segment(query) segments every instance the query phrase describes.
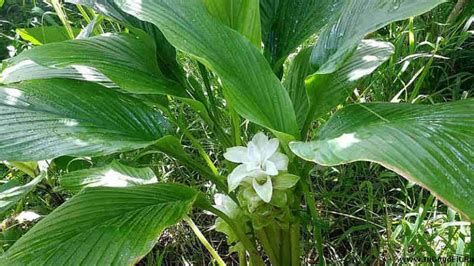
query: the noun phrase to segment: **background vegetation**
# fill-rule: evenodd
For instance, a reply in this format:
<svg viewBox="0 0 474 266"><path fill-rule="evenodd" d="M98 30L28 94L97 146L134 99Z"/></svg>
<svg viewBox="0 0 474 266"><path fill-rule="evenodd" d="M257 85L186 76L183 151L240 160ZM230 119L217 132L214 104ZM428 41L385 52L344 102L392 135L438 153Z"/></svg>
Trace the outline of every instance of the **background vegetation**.
<svg viewBox="0 0 474 266"><path fill-rule="evenodd" d="M433 197L430 193L376 164L354 163L349 165L336 167L315 167L313 173L313 193L317 201L320 214L320 225L323 230L325 256L329 261L343 263L368 264L383 264L384 260L396 260L403 257L411 257L468 255L471 231L469 223L462 221L458 215ZM456 8L457 1L446 3L426 14L416 18L394 23L378 31L371 37L390 42L397 48L391 59L371 75L360 81L352 97L351 102L397 101L402 102L447 102L472 97L474 85L474 2L461 0ZM90 159L73 160L67 157L61 157L51 162L49 178L43 182L13 209L0 214L2 221L0 236L0 253L6 250L38 220L24 219L33 212L41 217L46 215L71 196L58 188L56 176L78 169L104 165L116 158L142 166L152 167L155 172L164 179L192 185L205 184L205 180L161 154L149 154L143 151ZM34 45L20 30L45 26L59 26L67 35L66 24L71 30L84 28L95 15L91 10L80 9L73 5L64 5L54 0L50 2L23 0L0 0L0 60L9 58ZM174 264L187 262L200 265L209 263L209 254L186 225L182 224L167 230L152 253L140 263L146 265ZM213 223L214 217L204 214L196 214L193 218L213 245L223 254L228 254L225 238L217 232L208 230ZM186 119L195 122L187 128L209 152L216 165L223 162L221 147L214 147L198 119ZM0 163L0 184L13 179L26 184L31 178L20 168ZM305 235L302 244L307 264L318 260L312 241L312 235ZM180 63L184 65L189 75L194 75L196 79L201 79L198 66L194 61L182 54L178 54ZM98 35L102 31L123 31L120 26L99 18L100 25L96 29ZM188 112L180 106L175 109L176 114L192 116L193 112ZM223 257L230 263L236 259L231 256ZM224 100L220 97L216 106L222 106ZM218 82L212 76L210 82Z"/></svg>

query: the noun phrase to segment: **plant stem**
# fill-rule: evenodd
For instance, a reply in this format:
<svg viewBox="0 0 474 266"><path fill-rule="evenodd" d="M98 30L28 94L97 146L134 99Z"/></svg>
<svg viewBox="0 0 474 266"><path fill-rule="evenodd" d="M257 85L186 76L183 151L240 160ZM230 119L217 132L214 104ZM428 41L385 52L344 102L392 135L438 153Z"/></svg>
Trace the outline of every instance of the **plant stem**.
<svg viewBox="0 0 474 266"><path fill-rule="evenodd" d="M198 68L204 84L205 90L206 88L207 97L209 100L210 106L209 111L213 114L217 121L216 120L217 124L220 120L220 119L215 98L214 94L211 87L209 79L208 72L206 68L203 64L199 63L198 64Z"/></svg>
<svg viewBox="0 0 474 266"><path fill-rule="evenodd" d="M467 5L469 1L470 0L458 0L457 4L455 6L449 16L447 20L448 25L449 24L454 22L459 15Z"/></svg>
<svg viewBox="0 0 474 266"><path fill-rule="evenodd" d="M275 223L271 223L265 230L268 236L272 237L272 245L274 249L273 249L276 255L280 255L279 254L281 247L281 243L282 243L280 230L279 226Z"/></svg>
<svg viewBox="0 0 474 266"><path fill-rule="evenodd" d="M474 222L471 222L470 227L470 255L469 255L471 260L474 260Z"/></svg>
<svg viewBox="0 0 474 266"><path fill-rule="evenodd" d="M52 0L51 3L60 20L65 28L69 38L71 39L75 39L75 36L71 26L69 23L65 10L64 10L62 5L59 0Z"/></svg>
<svg viewBox="0 0 474 266"><path fill-rule="evenodd" d="M261 266L265 265L261 257L254 244L241 229L231 218L221 211L211 206L205 206L205 210L209 211L214 214L223 219L232 229L247 251L249 252L251 264L254 266Z"/></svg>
<svg viewBox="0 0 474 266"><path fill-rule="evenodd" d="M184 220L191 228L200 241L206 248L217 262L219 266L224 266L226 265L222 259L208 241L199 229L191 219L187 216L183 218L185 219Z"/></svg>
<svg viewBox="0 0 474 266"><path fill-rule="evenodd" d="M292 223L290 228L291 256L291 265L293 266L297 266L301 264L300 261L300 225L299 221Z"/></svg>
<svg viewBox="0 0 474 266"><path fill-rule="evenodd" d="M258 238L261 242L262 246L272 265L276 266L279 265L279 261L276 254L274 249L268 238L267 234L263 228L262 229L256 230L255 231Z"/></svg>
<svg viewBox="0 0 474 266"><path fill-rule="evenodd" d="M244 266L248 265L246 257L246 252L244 251L240 251L238 252L239 260L239 265L243 265Z"/></svg>
<svg viewBox="0 0 474 266"><path fill-rule="evenodd" d="M81 5L77 4L76 5L76 6L79 11L83 17L86 21L88 23L90 23L92 20L89 16L85 10Z"/></svg>
<svg viewBox="0 0 474 266"><path fill-rule="evenodd" d="M313 232L315 239L315 246L320 258L320 265L325 265L325 261L324 256L321 230L318 225L318 221L319 217L318 213L316 209L316 203L312 194L310 190L308 182L309 180L301 180L301 184L306 202L309 209L310 213L313 223ZM309 175L308 178L309 179Z"/></svg>
<svg viewBox="0 0 474 266"><path fill-rule="evenodd" d="M291 261L291 243L290 230L286 229L282 229L281 232L281 238L282 240L281 247L280 251L281 265L290 265Z"/></svg>
<svg viewBox="0 0 474 266"><path fill-rule="evenodd" d="M182 128L183 132L186 136L191 142L198 150L199 153L206 163L211 171L212 171L214 175L218 175L218 171L214 164L204 149L201 145L188 130L187 128L183 127Z"/></svg>
<svg viewBox="0 0 474 266"><path fill-rule="evenodd" d="M235 111L233 108L228 108L230 109L230 113L232 126L232 135L234 143L232 143L236 146L241 146L242 144L240 128L240 123L241 121L239 116Z"/></svg>

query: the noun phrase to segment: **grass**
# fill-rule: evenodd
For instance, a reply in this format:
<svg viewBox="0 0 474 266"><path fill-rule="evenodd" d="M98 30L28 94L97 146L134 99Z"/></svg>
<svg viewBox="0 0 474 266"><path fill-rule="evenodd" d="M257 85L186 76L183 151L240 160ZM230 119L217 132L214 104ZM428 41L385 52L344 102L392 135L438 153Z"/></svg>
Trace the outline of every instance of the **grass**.
<svg viewBox="0 0 474 266"><path fill-rule="evenodd" d="M329 262L336 264L367 264L382 265L387 261L393 264L403 257L468 255L471 229L455 212L432 197L428 192L380 166L369 163L355 163L344 166L334 167L315 167L312 173L312 188L317 203L324 242L324 255ZM351 102L393 101L423 103L440 103L472 97L474 84L474 36L468 32L469 14L461 13L449 24L445 24L455 3L447 3L423 16L391 24L375 33L371 37L391 42L395 45L395 55L374 73L360 82L357 87L357 93L351 96ZM13 217L22 210L33 210L45 216L71 195L58 189L56 177L65 172L92 166L101 166L115 159L141 167L149 166L165 181L179 182L205 188L206 192L215 193L215 188L197 174L162 154L150 153L146 150L87 160L72 160L66 157L55 160L50 174L51 178L40 186L13 210L5 216L0 239L1 248L6 249L30 228L32 224L15 224ZM154 250L141 261L139 265L209 264L212 258L186 224L180 224L165 231ZM27 0L25 4L7 4L1 9L0 59L8 58L8 46L20 51L30 46L14 34L14 29L20 27L36 27L40 25L61 25L61 19L52 13L53 8L39 1L35 9L33 4ZM186 114L186 121L192 121L186 128L203 147L215 165L222 164L221 148L211 141L215 137L188 107L179 104L172 112ZM228 247L223 235L212 230L214 217L200 213L190 215L208 240L228 264L237 264L237 257L228 254ZM319 259L312 243L314 237L306 230L301 246L304 251L304 262L310 264L316 263ZM86 26L88 20L73 5L66 5L64 9L73 27ZM199 66L185 55L179 54L180 63L184 65L188 74L200 80ZM15 176L27 179L21 172L0 165L0 178L9 179ZM217 112L221 111L224 104L223 95L215 93ZM102 21L101 26L105 31L119 28L113 23ZM180 129L183 144L190 146L190 141ZM244 123L244 128L253 131L258 130L255 126ZM217 85L217 77L210 76L210 85ZM310 224L310 219L303 214L303 226ZM188 153L198 154L198 150L187 148Z"/></svg>

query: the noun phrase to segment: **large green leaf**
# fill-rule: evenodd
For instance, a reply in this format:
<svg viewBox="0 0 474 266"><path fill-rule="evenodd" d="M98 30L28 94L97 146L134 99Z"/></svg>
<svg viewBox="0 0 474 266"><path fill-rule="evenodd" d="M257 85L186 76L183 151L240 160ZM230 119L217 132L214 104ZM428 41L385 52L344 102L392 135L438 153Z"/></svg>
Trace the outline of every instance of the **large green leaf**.
<svg viewBox="0 0 474 266"><path fill-rule="evenodd" d="M309 62L309 60L311 53L312 47L302 50L292 61L289 68L287 76L285 78L283 83L287 90L294 106L298 124L302 128L309 111L309 101L306 89L305 79L314 72Z"/></svg>
<svg viewBox="0 0 474 266"><path fill-rule="evenodd" d="M189 212L197 195L195 190L181 185L173 184L153 184L122 188L113 188L105 187L87 188L69 200L42 220L14 244L0 259L2 265L134 265L153 248L160 235L165 228L178 222Z"/></svg>
<svg viewBox="0 0 474 266"><path fill-rule="evenodd" d="M377 67L388 59L393 52L393 44L371 40L363 40L349 59L345 62L343 66L334 73L326 74L313 73L309 60L311 53L312 47L302 50L295 58L292 62L284 83L289 92L291 98L293 102L299 125L304 127L304 122L309 123L314 119L319 117L327 113L339 104L343 103L351 94L357 80L372 73Z"/></svg>
<svg viewBox="0 0 474 266"><path fill-rule="evenodd" d="M158 181L153 171L149 168L136 168L127 166L116 161L114 161L106 166L82 170L74 171L59 177L61 186L73 192L78 192L85 187L95 187L99 186L106 187L123 187L140 185L145 184L157 183Z"/></svg>
<svg viewBox="0 0 474 266"><path fill-rule="evenodd" d="M176 51L172 45L165 39L163 35L153 24L141 21L134 17L120 10L112 0L66 0L66 2L88 6L97 12L109 17L121 23L133 31L142 30L151 36L154 40L157 50L157 58L160 68L166 76L178 81L182 81L183 77L183 72L176 59Z"/></svg>
<svg viewBox="0 0 474 266"><path fill-rule="evenodd" d="M210 13L222 23L234 29L243 35L259 48L261 47L261 28L260 23L259 0L203 0L205 3Z"/></svg>
<svg viewBox="0 0 474 266"><path fill-rule="evenodd" d="M29 184L21 185L15 178L6 183L0 186L0 216L4 212L12 207L20 200L24 197L35 188L37 184L41 182L45 178L45 174L43 173L28 183Z"/></svg>
<svg viewBox="0 0 474 266"><path fill-rule="evenodd" d="M93 9L97 12L109 17L117 21L123 22L132 26L136 26L141 23L135 18L124 12L117 7L112 0L64 0L68 3L87 6Z"/></svg>
<svg viewBox="0 0 474 266"><path fill-rule="evenodd" d="M177 48L192 55L219 75L222 81L226 98L236 110L242 116L255 123L277 131L296 136L298 131L293 107L286 91L272 71L265 59L258 49L245 38L235 31L219 23L209 13L201 0L115 0L119 7L128 13L132 14L143 20L153 23L160 29L168 40Z"/></svg>
<svg viewBox="0 0 474 266"><path fill-rule="evenodd" d="M358 161L368 161L378 163L429 190L443 201L466 216L470 221L474 221L474 206L471 199L474 194L474 166L473 162L474 154L474 99L445 104L435 105L420 105L379 103L350 105L335 114L322 129L317 140L309 143L295 142L291 143L290 147L299 157L322 165L331 166Z"/></svg>
<svg viewBox="0 0 474 266"><path fill-rule="evenodd" d="M342 103L352 94L356 81L370 74L383 63L390 58L393 53L394 49L393 45L389 43L371 40L363 40L359 45L355 52L351 56L337 71L327 74L316 73L306 78L306 88L310 104L308 122L325 114L338 105Z"/></svg>
<svg viewBox="0 0 474 266"><path fill-rule="evenodd" d="M138 37L128 34L105 34L100 36L48 44L25 51L18 56L6 61L7 65L2 74L1 82L8 84L25 80L56 78L68 78L108 83L113 83L123 89L133 93L154 94L169 94L179 96L186 96L184 89L176 83L165 78L161 72L156 61L155 47L150 38L145 35Z"/></svg>
<svg viewBox="0 0 474 266"><path fill-rule="evenodd" d="M65 27L61 26L41 26L43 27L27 28L22 28L16 29L16 33L18 33L22 39L32 43L34 45L40 45L49 43L65 41L70 39L70 38ZM77 36L81 30L76 28L72 28L74 35Z"/></svg>
<svg viewBox="0 0 474 266"><path fill-rule="evenodd" d="M333 72L342 64L367 34L385 26L390 23L396 21L406 19L410 17L422 14L442 3L447 0L362 0L358 1L345 1L340 14L337 14L325 28L320 35L311 57L311 63L318 68L321 74L325 74Z"/></svg>
<svg viewBox="0 0 474 266"><path fill-rule="evenodd" d="M81 156L95 156L141 148L149 145L155 142L167 132L169 125L159 112L136 99L93 83L71 80L63 80L54 79L25 82L5 87L0 87L0 160L19 161L34 161L53 158L64 155Z"/></svg>
<svg viewBox="0 0 474 266"><path fill-rule="evenodd" d="M338 13L343 1L339 0L260 0L260 4L262 21L262 32L265 49L265 53L274 68L280 67L287 56L303 42L311 36L319 31L323 26L327 24L331 17Z"/></svg>

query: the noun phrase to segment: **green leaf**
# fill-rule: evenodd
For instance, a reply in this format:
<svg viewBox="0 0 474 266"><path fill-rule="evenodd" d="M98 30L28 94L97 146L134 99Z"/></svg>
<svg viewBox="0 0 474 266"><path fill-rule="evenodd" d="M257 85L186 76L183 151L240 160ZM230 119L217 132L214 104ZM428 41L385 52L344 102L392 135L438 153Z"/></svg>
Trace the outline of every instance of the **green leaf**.
<svg viewBox="0 0 474 266"><path fill-rule="evenodd" d="M312 47L304 49L295 57L291 63L289 68L288 73L283 83L288 92L294 107L297 119L298 125L302 127L308 114L309 110L309 99L307 93L305 82L305 79L314 72L309 62L309 60L311 53Z"/></svg>
<svg viewBox="0 0 474 266"><path fill-rule="evenodd" d="M303 50L298 54L292 62L284 83L289 93L293 103L297 117L298 123L301 127L309 126L305 122L310 123L315 119L327 113L339 104L343 103L352 93L353 88L358 80L370 74L379 66L387 60L393 54L393 44L371 40L363 40L356 50L340 69L333 73L325 74L313 73L309 60L311 53L311 47Z"/></svg>
<svg viewBox="0 0 474 266"><path fill-rule="evenodd" d="M56 78L67 78L105 83L108 86L117 86L132 93L149 94L168 94L178 96L186 96L183 88L176 83L165 78L161 72L156 61L156 50L153 42L145 34L138 37L128 34L106 34L89 38L72 40L40 46L23 52L19 55L6 61L7 65L2 74L1 82L8 84L26 80Z"/></svg>
<svg viewBox="0 0 474 266"><path fill-rule="evenodd" d="M28 28L22 28L16 29L16 33L19 34L22 39L29 42L34 45L39 45L56 42L60 42L70 40L69 36L65 27L61 26L40 26L42 27ZM81 30L73 27L73 32L76 37L79 34Z"/></svg>
<svg viewBox="0 0 474 266"><path fill-rule="evenodd" d="M318 41L312 53L311 60L312 65L319 69L319 74L326 74L334 72L352 53L352 52L366 35L389 24L389 23L405 19L425 13L440 4L447 0L364 0L362 1L344 1L344 5L340 13L336 15L320 34Z"/></svg>
<svg viewBox="0 0 474 266"><path fill-rule="evenodd" d="M210 15L201 0L116 0L117 5L123 10L143 20L155 24L175 47L193 56L212 70L221 78L226 98L240 115L254 123L277 131L296 136L298 130L295 116L291 101L286 91L267 63L260 51L245 38L233 30L219 23Z"/></svg>
<svg viewBox="0 0 474 266"><path fill-rule="evenodd" d="M136 263L152 249L162 232L165 228L178 222L189 212L196 197L197 193L194 189L176 184L153 184L122 188L111 188L105 187L87 188L69 200L42 220L14 244L0 259L3 265L132 265Z"/></svg>
<svg viewBox="0 0 474 266"><path fill-rule="evenodd" d="M303 42L321 29L326 24L333 15L339 11L342 1L336 0L260 0L260 4L262 21L262 32L265 49L265 55L269 58L273 68L279 68L290 53L298 47Z"/></svg>
<svg viewBox="0 0 474 266"><path fill-rule="evenodd" d="M112 0L66 0L64 2L79 5L83 5L87 6L91 8L98 13L100 13L117 21L120 21L132 25L130 26L135 26L140 23L137 19L124 12L117 7Z"/></svg>
<svg viewBox="0 0 474 266"><path fill-rule="evenodd" d="M47 174L43 173L25 185L18 185L18 180L14 179L0 186L0 214L2 214L6 211L13 207L16 203L24 197L35 188L37 184L41 182Z"/></svg>
<svg viewBox="0 0 474 266"><path fill-rule="evenodd" d="M3 162L7 167L11 168L15 168L19 170L33 178L37 176L36 171L38 167L38 162L34 161L35 162L13 162L3 161Z"/></svg>
<svg viewBox="0 0 474 266"><path fill-rule="evenodd" d="M339 104L343 103L352 93L357 80L370 74L383 63L390 58L394 50L393 44L371 40L363 40L359 45L355 52L351 56L337 71L329 74L321 74L318 72L306 78L306 89L310 104L310 108L308 118L308 122L327 113Z"/></svg>
<svg viewBox="0 0 474 266"><path fill-rule="evenodd" d="M285 190L293 187L297 184L300 179L300 177L292 174L286 173L273 177L272 180L273 184L273 188L277 190Z"/></svg>
<svg viewBox="0 0 474 266"><path fill-rule="evenodd" d="M116 161L114 161L107 166L75 171L59 177L61 186L73 192L78 192L85 187L95 187L99 186L104 187L124 187L156 183L158 182L154 172L149 168L136 168L127 166Z"/></svg>
<svg viewBox="0 0 474 266"><path fill-rule="evenodd" d="M99 13L109 17L129 28L132 32L143 31L153 38L155 44L157 49L157 57L158 63L164 75L177 81L182 81L184 78L183 72L176 59L176 51L172 45L165 39L163 35L153 24L141 21L119 9L113 0L67 0L64 2L87 6Z"/></svg>
<svg viewBox="0 0 474 266"><path fill-rule="evenodd" d="M26 82L6 87L0 87L0 160L19 161L35 161L54 158L62 155L81 156L96 156L142 148L154 143L168 131L169 125L159 112L148 106L141 101L129 96L114 91L93 83L80 81L52 79Z"/></svg>
<svg viewBox="0 0 474 266"><path fill-rule="evenodd" d="M444 202L465 215L470 221L474 221L474 206L470 200L474 194L474 166L472 161L474 151L474 99L445 104L435 105L419 105L380 103L351 105L344 108L333 116L321 130L319 138L315 141L307 143L295 142L290 144L291 150L300 157L306 160L315 162L321 165L332 166L358 161L368 161L378 163L429 190Z"/></svg>
<svg viewBox="0 0 474 266"><path fill-rule="evenodd" d="M261 30L260 21L259 0L204 0L205 3L210 13L222 23L234 29L243 35L254 44L257 48L261 48Z"/></svg>

